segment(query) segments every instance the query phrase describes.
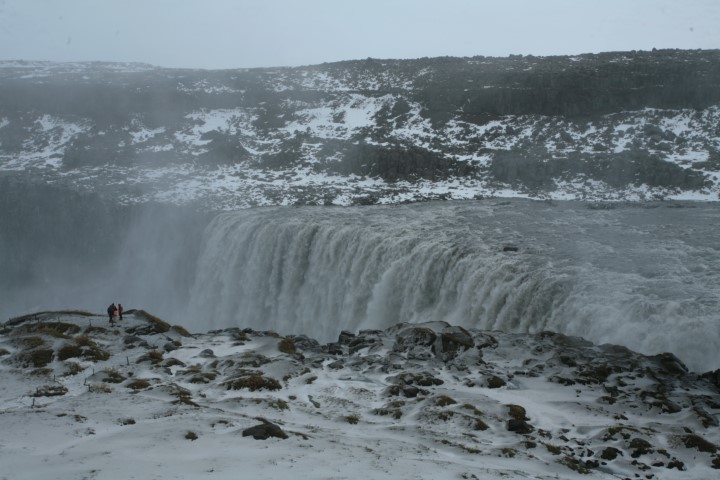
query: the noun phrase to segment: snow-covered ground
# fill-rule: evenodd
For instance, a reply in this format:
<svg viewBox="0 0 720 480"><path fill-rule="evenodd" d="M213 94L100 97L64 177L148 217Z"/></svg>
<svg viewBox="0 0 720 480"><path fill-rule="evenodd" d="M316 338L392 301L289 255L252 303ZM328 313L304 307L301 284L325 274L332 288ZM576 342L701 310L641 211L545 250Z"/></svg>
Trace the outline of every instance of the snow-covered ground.
<svg viewBox="0 0 720 480"><path fill-rule="evenodd" d="M620 347L593 345L580 339L554 334L520 335L464 330L444 324L399 325L384 331L344 332L336 343L321 345L305 337L284 337L273 332L233 329L190 335L141 311L131 311L117 327L108 325L107 317L77 312L34 314L0 326L0 475L6 479L235 478L402 479L564 479L587 478L710 479L720 467L718 418L720 407L717 373L703 377L688 371L671 355L641 356ZM274 424L279 437L257 440L243 433L252 426Z"/></svg>

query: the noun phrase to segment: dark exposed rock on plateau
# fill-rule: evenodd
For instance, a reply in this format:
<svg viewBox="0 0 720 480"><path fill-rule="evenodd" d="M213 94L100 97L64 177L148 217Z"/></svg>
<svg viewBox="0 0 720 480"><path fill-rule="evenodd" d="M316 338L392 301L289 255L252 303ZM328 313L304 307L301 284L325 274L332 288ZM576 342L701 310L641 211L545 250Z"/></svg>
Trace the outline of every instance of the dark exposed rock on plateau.
<svg viewBox="0 0 720 480"><path fill-rule="evenodd" d="M534 428L528 423L522 420L511 419L507 421L507 430L513 432L520 434L528 434L533 432Z"/></svg>
<svg viewBox="0 0 720 480"><path fill-rule="evenodd" d="M272 423L264 423L245 429L242 433L242 437L251 436L256 440L265 440L271 437L286 439L289 437L279 426Z"/></svg>

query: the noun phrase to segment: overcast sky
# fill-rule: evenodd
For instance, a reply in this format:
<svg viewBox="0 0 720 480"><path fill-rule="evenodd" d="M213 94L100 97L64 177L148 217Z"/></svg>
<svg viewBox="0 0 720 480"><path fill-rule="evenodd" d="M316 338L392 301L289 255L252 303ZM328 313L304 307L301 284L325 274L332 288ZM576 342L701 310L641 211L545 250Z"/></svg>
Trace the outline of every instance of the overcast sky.
<svg viewBox="0 0 720 480"><path fill-rule="evenodd" d="M656 48L720 48L720 0L297 0L0 0L0 60L108 61L141 62L170 67L229 68L272 66L293 66L362 58L414 58L426 56L506 56L510 54L551 55Z"/></svg>

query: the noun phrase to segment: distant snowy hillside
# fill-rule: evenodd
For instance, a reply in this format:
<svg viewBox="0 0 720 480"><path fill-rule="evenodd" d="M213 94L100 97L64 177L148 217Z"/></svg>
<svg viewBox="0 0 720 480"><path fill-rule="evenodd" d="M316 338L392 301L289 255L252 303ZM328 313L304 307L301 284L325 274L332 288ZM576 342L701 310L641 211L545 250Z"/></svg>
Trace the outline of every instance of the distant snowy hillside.
<svg viewBox="0 0 720 480"><path fill-rule="evenodd" d="M0 171L110 195L128 204L153 200L174 203L200 202L209 209L233 209L256 205L393 203L419 200L503 196L605 200L666 198L717 200L720 193L720 51L623 52L570 57L444 58L409 60L363 60L294 68L210 71L162 69L140 64L0 62Z"/></svg>

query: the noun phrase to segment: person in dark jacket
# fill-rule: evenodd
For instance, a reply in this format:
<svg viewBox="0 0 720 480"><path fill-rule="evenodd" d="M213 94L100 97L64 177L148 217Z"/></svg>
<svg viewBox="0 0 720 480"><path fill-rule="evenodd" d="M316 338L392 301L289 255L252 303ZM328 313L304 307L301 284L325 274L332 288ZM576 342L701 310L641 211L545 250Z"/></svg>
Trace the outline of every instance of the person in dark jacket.
<svg viewBox="0 0 720 480"><path fill-rule="evenodd" d="M122 321L123 319L123 309L124 311L122 304L118 303L117 310L118 310L119 320Z"/></svg>
<svg viewBox="0 0 720 480"><path fill-rule="evenodd" d="M115 313L117 310L117 308L113 302L108 308L107 311L109 317L109 321L112 325L114 322L114 317Z"/></svg>

